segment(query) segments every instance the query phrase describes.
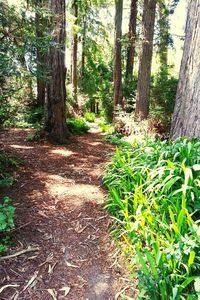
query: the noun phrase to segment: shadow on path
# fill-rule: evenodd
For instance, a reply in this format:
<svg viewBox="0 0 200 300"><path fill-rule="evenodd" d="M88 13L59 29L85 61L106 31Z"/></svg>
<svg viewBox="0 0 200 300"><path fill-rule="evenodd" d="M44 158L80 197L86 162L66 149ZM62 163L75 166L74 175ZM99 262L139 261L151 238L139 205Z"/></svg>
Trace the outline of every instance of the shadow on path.
<svg viewBox="0 0 200 300"><path fill-rule="evenodd" d="M15 178L16 183L8 190L1 191L1 197L10 196L13 200L13 204L16 208L16 228L13 233L13 246L8 254L17 252L28 247L39 247L38 251L29 253L4 261L0 266L0 286L11 284L16 286L6 288L0 296L0 299L31 299L36 300L53 299L51 293L55 295L56 299L69 299L74 300L78 299L101 300L115 299L115 295L120 288L119 274L111 267L113 251L108 231L110 220L102 207L106 194L100 184L104 166L113 150L113 146L107 144L99 133L90 133L84 136L74 137L71 144L64 146L54 146L44 142L36 143L24 141L29 131L15 129L2 132L0 137L1 145L8 152L21 158L24 162L18 169ZM66 287L71 288L67 296L62 289Z"/></svg>

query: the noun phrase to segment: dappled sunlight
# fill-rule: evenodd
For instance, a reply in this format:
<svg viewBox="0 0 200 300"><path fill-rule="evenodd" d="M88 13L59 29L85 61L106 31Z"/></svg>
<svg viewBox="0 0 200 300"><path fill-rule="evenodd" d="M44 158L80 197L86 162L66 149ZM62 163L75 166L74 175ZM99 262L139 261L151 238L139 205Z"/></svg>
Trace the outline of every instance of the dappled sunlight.
<svg viewBox="0 0 200 300"><path fill-rule="evenodd" d="M25 150L34 149L34 147L30 146L19 145L11 144L10 147L16 149L24 149Z"/></svg>
<svg viewBox="0 0 200 300"><path fill-rule="evenodd" d="M48 180L46 183L46 187L48 192L51 196L55 197L57 201L65 201L69 204L74 206L78 206L88 201L88 197L91 201L95 201L98 203L103 203L104 199L104 196L98 187L94 185L90 184L75 183L75 181L73 180L62 178L62 181L60 176L54 175L50 175L49 177L48 175ZM69 183L70 180L70 185Z"/></svg>
<svg viewBox="0 0 200 300"><path fill-rule="evenodd" d="M50 153L52 154L56 154L68 157L69 156L73 154L74 154L74 152L66 149L54 149L53 151L52 149Z"/></svg>
<svg viewBox="0 0 200 300"><path fill-rule="evenodd" d="M91 142L90 145L93 146L97 146L101 145L101 142Z"/></svg>

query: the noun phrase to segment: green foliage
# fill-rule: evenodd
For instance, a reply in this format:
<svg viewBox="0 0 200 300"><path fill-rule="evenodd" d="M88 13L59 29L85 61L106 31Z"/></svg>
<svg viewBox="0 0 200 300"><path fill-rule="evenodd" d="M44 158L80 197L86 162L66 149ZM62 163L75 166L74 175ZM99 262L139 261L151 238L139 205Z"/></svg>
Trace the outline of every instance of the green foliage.
<svg viewBox="0 0 200 300"><path fill-rule="evenodd" d="M0 204L0 253L4 252L7 250L7 246L9 241L9 237L8 234L11 228L12 229L14 226L14 221L13 221L15 209L13 206L9 205L11 201L11 199L7 197L5 197L2 204Z"/></svg>
<svg viewBox="0 0 200 300"><path fill-rule="evenodd" d="M13 183L13 178L10 174L10 172L12 168L17 166L18 163L17 162L15 159L11 158L7 155L2 153L0 153L0 188L5 188L10 187Z"/></svg>
<svg viewBox="0 0 200 300"><path fill-rule="evenodd" d="M124 237L130 250L131 261L137 264L138 270L139 299L163 299L177 300L182 299L197 299L200 295L198 286L200 270L200 228L199 224L200 210L199 200L200 196L199 182L200 174L200 140L189 141L185 139L174 142L148 140L143 143L137 143L132 147L121 151L117 150L104 181L109 190L110 196L106 206L107 210L113 214L120 230L120 235Z"/></svg>
<svg viewBox="0 0 200 300"><path fill-rule="evenodd" d="M108 134L106 137L106 141L108 141L110 143L119 147L130 147L130 143L129 143L124 140L122 135L118 134Z"/></svg>
<svg viewBox="0 0 200 300"><path fill-rule="evenodd" d="M85 133L89 130L89 126L88 126L83 118L70 118L72 119L68 119L67 122L68 127L71 133L76 134L83 134Z"/></svg>
<svg viewBox="0 0 200 300"><path fill-rule="evenodd" d="M7 197L6 196L1 204L0 202L0 253L6 251L9 240L9 236L8 233L10 229L14 226L13 219L15 208L9 204L11 200L11 199ZM10 187L13 183L13 178L10 174L12 168L17 166L18 163L15 158L11 158L7 155L1 152L0 157L0 188L6 188Z"/></svg>
<svg viewBox="0 0 200 300"><path fill-rule="evenodd" d="M113 125L112 124L108 122L103 118L101 121L101 122L98 123L98 125L101 129L103 133L112 134L113 134L115 130Z"/></svg>
<svg viewBox="0 0 200 300"><path fill-rule="evenodd" d="M136 99L137 81L137 76L134 75L133 77L125 80L123 88L123 96L125 97L126 101L126 103L125 108L127 112L131 112L134 111L135 107Z"/></svg>
<svg viewBox="0 0 200 300"><path fill-rule="evenodd" d="M96 118L95 113L88 112L87 111L84 115L85 120L88 122L95 122Z"/></svg>
<svg viewBox="0 0 200 300"><path fill-rule="evenodd" d="M159 118L160 118L162 114L165 119L167 115L170 117L173 112L175 103L176 94L178 82L178 79L170 75L170 71L169 67L167 68L161 68L159 72L153 76L153 79L151 91L151 114L155 116L159 116Z"/></svg>

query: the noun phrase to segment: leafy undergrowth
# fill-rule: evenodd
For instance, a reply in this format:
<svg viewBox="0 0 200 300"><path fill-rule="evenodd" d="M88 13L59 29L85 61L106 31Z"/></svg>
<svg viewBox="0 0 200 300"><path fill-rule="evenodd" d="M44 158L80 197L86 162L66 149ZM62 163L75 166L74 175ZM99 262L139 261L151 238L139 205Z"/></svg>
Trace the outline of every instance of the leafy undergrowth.
<svg viewBox="0 0 200 300"><path fill-rule="evenodd" d="M84 117L87 122L92 122L90 123L95 122L96 118L96 117L95 113L87 112L84 114Z"/></svg>
<svg viewBox="0 0 200 300"><path fill-rule="evenodd" d="M119 147L130 147L131 145L130 143L123 139L125 138L122 135L118 134L107 134L105 138L107 142L108 142Z"/></svg>
<svg viewBox="0 0 200 300"><path fill-rule="evenodd" d="M83 118L70 118L72 119L68 119L67 122L68 127L71 133L76 134L83 134L87 132L88 132L89 128L89 126L88 126Z"/></svg>
<svg viewBox="0 0 200 300"><path fill-rule="evenodd" d="M117 151L104 179L104 183L109 191L109 198L106 205L107 210L114 216L118 233L126 242L133 271L137 265L137 274L139 294L137 299L153 299L172 300L185 299L190 300L200 299L200 228L199 224L200 212L200 140L189 141L185 139L174 142L147 140L141 143L136 143L131 147Z"/></svg>
<svg viewBox="0 0 200 300"><path fill-rule="evenodd" d="M13 219L14 215L15 208L14 207L10 205L11 199L7 197L4 198L4 199L0 201L0 253L5 252L10 242L10 230L14 225ZM0 153L0 188L9 188L13 183L13 178L11 175L12 169L17 166L18 162L4 153Z"/></svg>

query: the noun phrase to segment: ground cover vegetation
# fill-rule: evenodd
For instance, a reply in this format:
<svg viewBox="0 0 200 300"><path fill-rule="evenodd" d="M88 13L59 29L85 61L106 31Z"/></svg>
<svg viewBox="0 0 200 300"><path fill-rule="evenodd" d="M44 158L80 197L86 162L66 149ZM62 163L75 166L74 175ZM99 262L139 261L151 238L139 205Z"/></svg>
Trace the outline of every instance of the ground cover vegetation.
<svg viewBox="0 0 200 300"><path fill-rule="evenodd" d="M173 17L184 2L176 0L86 0L56 1L36 0L0 1L0 126L2 131L9 128L31 128L36 130L28 133L25 141L37 143L41 138L57 144L68 144L73 135L81 135L87 133L91 125L96 122L108 141L118 147L104 179L109 194L106 208L114 218L114 232L126 255L131 275L137 281L138 299L160 299L165 300L200 299L200 230L199 226L200 208L200 155L199 54L200 43L199 36L200 25L199 0L190 0L181 12L188 15L184 34L172 34L172 24ZM0 252L6 251L15 210L7 196L6 192L13 183L12 168L18 163L3 151L0 155L0 187L5 195L0 202ZM179 76L177 72L177 55L178 51L182 57Z"/></svg>
<svg viewBox="0 0 200 300"><path fill-rule="evenodd" d="M109 191L109 198L105 208L114 216L118 233L127 245L127 252L130 257L130 264L132 268L132 272L136 272L137 266L139 266L138 275L138 282L140 289L139 298L154 299L197 299L199 295L200 249L199 240L200 229L199 224L200 211L199 202L200 196L199 181L200 171L199 156L200 152L199 141L189 141L185 139L172 142L153 140L147 140L117 151L104 179L104 183Z"/></svg>

